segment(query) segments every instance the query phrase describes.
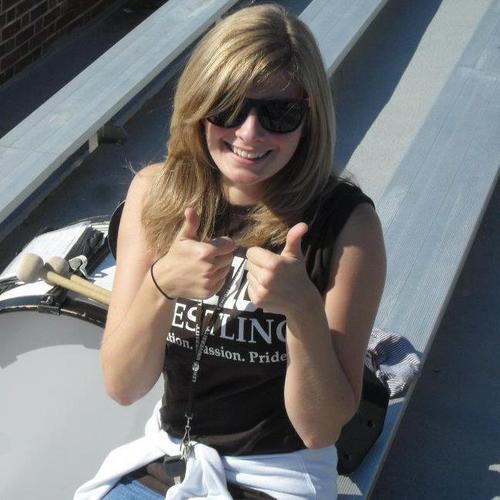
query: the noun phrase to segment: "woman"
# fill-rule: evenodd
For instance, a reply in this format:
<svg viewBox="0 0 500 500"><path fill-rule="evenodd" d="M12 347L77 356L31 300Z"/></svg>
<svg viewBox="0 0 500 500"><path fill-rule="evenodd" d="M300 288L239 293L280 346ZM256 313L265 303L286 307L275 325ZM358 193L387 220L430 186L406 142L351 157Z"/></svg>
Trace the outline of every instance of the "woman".
<svg viewBox="0 0 500 500"><path fill-rule="evenodd" d="M119 229L115 283L102 345L102 363L107 391L119 403L128 405L147 394L163 372L166 382L165 394L157 418L161 431L193 458L192 443L202 443L219 454L232 498L336 498L336 460L335 443L344 424L353 416L360 398L364 356L383 287L385 272L385 257L380 225L372 203L358 188L337 178L333 172L334 122L330 90L318 48L305 25L278 6L264 5L239 10L216 25L197 46L177 85L167 161L144 168L131 182ZM163 498L170 484L162 463L144 459L139 470L123 478L105 498Z"/></svg>

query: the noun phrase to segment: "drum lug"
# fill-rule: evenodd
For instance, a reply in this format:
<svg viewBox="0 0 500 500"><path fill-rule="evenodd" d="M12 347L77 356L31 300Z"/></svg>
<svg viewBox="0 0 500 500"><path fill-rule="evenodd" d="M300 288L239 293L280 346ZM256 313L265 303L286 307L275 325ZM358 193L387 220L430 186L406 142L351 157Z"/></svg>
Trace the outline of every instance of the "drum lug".
<svg viewBox="0 0 500 500"><path fill-rule="evenodd" d="M45 294L40 300L38 307L38 312L47 314L60 315L61 305L62 307L62 301L57 299L55 295L51 294Z"/></svg>

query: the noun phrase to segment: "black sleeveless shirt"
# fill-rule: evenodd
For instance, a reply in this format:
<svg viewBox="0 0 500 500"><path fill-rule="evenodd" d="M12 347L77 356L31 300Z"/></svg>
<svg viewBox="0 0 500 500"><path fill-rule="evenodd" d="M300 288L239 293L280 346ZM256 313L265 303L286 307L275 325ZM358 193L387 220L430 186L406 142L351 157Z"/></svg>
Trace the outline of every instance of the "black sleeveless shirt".
<svg viewBox="0 0 500 500"><path fill-rule="evenodd" d="M264 312L249 301L244 261L246 249L240 249L235 252L229 293L205 347L194 392L194 416L191 433L192 439L214 447L223 455L234 455L290 452L306 447L294 429L286 413L283 394L286 369L286 318L282 315ZM162 427L171 435L179 438L183 436L194 352L197 301L178 298L171 327L168 333L164 368L165 390L161 412ZM361 203L373 203L358 187L341 181L328 195L309 210L304 219L310 226L302 245L308 274L322 295L327 291L334 244L345 223L356 206ZM213 313L218 296L205 300L207 315Z"/></svg>

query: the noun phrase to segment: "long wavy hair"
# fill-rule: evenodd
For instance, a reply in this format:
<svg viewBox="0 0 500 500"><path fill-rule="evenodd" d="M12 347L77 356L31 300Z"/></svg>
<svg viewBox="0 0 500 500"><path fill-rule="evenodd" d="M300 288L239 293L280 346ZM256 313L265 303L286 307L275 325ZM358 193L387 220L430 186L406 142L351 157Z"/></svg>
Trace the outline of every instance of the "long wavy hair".
<svg viewBox="0 0 500 500"><path fill-rule="evenodd" d="M201 223L198 233L199 239L212 238L217 218L227 207L222 188L220 174L207 148L203 124L206 117L236 105L241 107L244 97L255 87L263 84L278 73L285 72L293 83L297 84L309 98L309 108L306 116L301 139L293 156L287 165L266 182L262 199L250 212L247 229L237 242L243 246L278 245L284 243L288 229L303 218L305 211L318 200L327 188L335 184L336 177L333 171L333 155L335 139L335 124L331 91L319 50L312 34L305 24L277 5L265 4L242 9L230 15L215 25L196 46L179 80L175 95L167 157L145 201L142 216L148 242L158 255L166 253L184 221L184 209L194 207L200 215Z"/></svg>

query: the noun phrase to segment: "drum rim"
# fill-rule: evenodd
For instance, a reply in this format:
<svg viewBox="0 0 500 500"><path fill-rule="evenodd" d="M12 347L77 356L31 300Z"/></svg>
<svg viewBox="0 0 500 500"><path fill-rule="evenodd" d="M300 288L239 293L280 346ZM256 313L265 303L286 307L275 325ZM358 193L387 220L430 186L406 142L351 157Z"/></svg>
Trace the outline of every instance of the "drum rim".
<svg viewBox="0 0 500 500"><path fill-rule="evenodd" d="M44 296L38 295L27 295L25 296L11 297L0 302L0 314L18 312L22 311L35 312L42 314L60 315L74 317L103 328L105 324L107 315L107 310L98 305L70 297L66 297L62 302L60 307L54 308L52 312L40 310L41 300Z"/></svg>

